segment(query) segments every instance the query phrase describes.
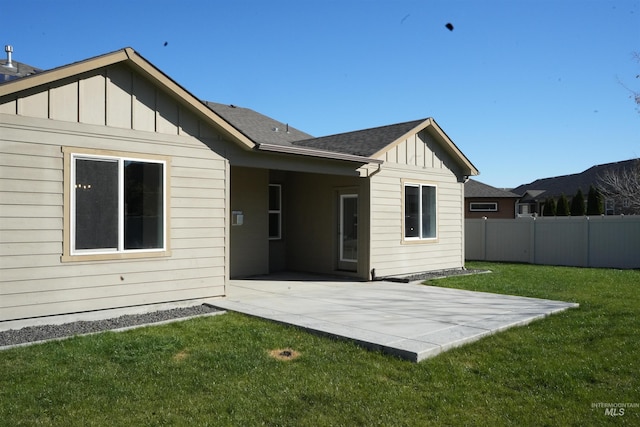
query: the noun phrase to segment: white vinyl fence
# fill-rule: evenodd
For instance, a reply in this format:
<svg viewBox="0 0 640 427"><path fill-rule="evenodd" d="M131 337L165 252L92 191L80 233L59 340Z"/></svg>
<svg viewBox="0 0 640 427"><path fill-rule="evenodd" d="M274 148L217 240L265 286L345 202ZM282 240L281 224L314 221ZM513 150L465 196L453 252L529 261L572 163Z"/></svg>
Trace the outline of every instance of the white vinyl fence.
<svg viewBox="0 0 640 427"><path fill-rule="evenodd" d="M465 219L465 256L467 260L518 262L537 264L588 267L627 268L640 268L640 215L626 216L566 217L531 217L512 219Z"/></svg>

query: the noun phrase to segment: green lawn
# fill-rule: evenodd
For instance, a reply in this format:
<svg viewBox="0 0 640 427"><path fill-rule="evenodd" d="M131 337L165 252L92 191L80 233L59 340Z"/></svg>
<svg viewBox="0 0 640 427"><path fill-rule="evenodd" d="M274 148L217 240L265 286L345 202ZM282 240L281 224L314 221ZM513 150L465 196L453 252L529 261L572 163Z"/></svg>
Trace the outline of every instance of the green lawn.
<svg viewBox="0 0 640 427"><path fill-rule="evenodd" d="M233 313L117 333L105 333L0 352L0 426L175 425L289 425L294 426L339 425L491 425L640 425L640 408L625 408L622 416L605 415L605 408L593 408L594 403L640 403L640 271L626 271L501 264L471 263L468 267L490 269L494 273L435 280L428 285L443 286L579 302L581 306L523 327L512 329L416 364L359 348L352 343L311 335L301 330ZM283 361L270 357L269 350L291 348L300 354L295 360Z"/></svg>

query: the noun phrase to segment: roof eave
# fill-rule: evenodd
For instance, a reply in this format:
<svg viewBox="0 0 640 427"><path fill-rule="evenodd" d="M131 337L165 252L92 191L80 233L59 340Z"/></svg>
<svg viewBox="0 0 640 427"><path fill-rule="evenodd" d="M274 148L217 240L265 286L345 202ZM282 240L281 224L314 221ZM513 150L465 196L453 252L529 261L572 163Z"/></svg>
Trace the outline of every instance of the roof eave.
<svg viewBox="0 0 640 427"><path fill-rule="evenodd" d="M433 118L426 119L435 131L442 139L445 143L445 148L459 163L464 169L465 175L470 176L476 176L480 174L479 170L478 170L464 154L448 136L444 131L437 123Z"/></svg>
<svg viewBox="0 0 640 427"><path fill-rule="evenodd" d="M160 70L154 66L131 48L124 48L128 58L137 70L158 81L180 98L186 101L195 111L213 121L217 128L237 142L245 149L254 149L255 143L219 115L212 110L202 101L196 97Z"/></svg>
<svg viewBox="0 0 640 427"><path fill-rule="evenodd" d="M302 156L322 158L326 159L346 161L366 164L370 163L375 164L383 164L382 160L369 157L348 154L332 152L296 146L287 146L274 144L260 143L255 146L258 151L271 152L286 154L302 155Z"/></svg>

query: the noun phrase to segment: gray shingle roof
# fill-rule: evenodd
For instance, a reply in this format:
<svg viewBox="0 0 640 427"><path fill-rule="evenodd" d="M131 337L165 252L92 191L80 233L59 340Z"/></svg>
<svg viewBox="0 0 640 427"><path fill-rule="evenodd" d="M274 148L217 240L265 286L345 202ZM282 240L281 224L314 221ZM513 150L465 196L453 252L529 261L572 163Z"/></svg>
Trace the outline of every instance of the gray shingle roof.
<svg viewBox="0 0 640 427"><path fill-rule="evenodd" d="M294 128L285 123L280 122L250 109L206 101L205 104L212 110L249 138L256 143L261 144L291 145L292 142L299 140L312 138L313 136Z"/></svg>
<svg viewBox="0 0 640 427"><path fill-rule="evenodd" d="M304 140L294 141L294 145L347 154L369 157L382 149L425 121L427 119L423 119L413 121L363 130Z"/></svg>
<svg viewBox="0 0 640 427"><path fill-rule="evenodd" d="M304 149L341 155L364 157L369 158L392 144L411 132L419 131L432 123L443 135L444 133L433 120L428 118L356 131L315 138L308 134L250 109L211 102L204 102L208 107L252 141L260 146L260 150L275 151L269 147L280 146L282 150ZM446 146L454 157L458 156L465 168L469 168L469 174L477 175L477 170L451 142ZM448 140L447 135L442 136Z"/></svg>
<svg viewBox="0 0 640 427"><path fill-rule="evenodd" d="M0 83L6 82L12 80L19 78L24 77L37 73L44 71L18 61L12 61L12 67L6 67L6 60L2 60L0 63Z"/></svg>
<svg viewBox="0 0 640 427"><path fill-rule="evenodd" d="M465 183L464 188L464 194L465 198L518 198L521 197L512 192L503 190L480 182L472 179L471 179Z"/></svg>
<svg viewBox="0 0 640 427"><path fill-rule="evenodd" d="M256 143L261 144L292 145L326 151L367 157L379 151L425 121L424 119L351 132L315 138L311 135L250 109L206 101L205 104L224 119Z"/></svg>
<svg viewBox="0 0 640 427"><path fill-rule="evenodd" d="M569 197L575 195L579 187L586 196L591 184L596 185L598 181L598 177L603 175L605 171L609 170L614 172L625 168L630 168L636 160L630 160L598 165L592 167L580 173L554 177L540 179L536 180L531 183L522 185L512 190L514 193L523 195L529 191L529 197L535 199L543 199L549 197L559 197L562 193Z"/></svg>

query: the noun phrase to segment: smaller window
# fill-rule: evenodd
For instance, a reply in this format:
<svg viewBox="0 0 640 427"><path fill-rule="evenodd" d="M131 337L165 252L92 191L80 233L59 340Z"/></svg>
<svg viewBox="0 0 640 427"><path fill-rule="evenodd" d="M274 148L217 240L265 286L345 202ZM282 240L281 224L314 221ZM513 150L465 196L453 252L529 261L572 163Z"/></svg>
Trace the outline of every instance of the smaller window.
<svg viewBox="0 0 640 427"><path fill-rule="evenodd" d="M269 184L268 218L269 224L269 240L278 240L282 238L281 227L281 220L282 214L281 207L282 203L281 196L281 185L277 184Z"/></svg>
<svg viewBox="0 0 640 427"><path fill-rule="evenodd" d="M404 183L404 240L437 239L437 215L436 192L436 187L432 185Z"/></svg>
<svg viewBox="0 0 640 427"><path fill-rule="evenodd" d="M470 211L488 211L495 212L498 210L497 207L497 202L487 202L477 203L471 202L470 205Z"/></svg>
<svg viewBox="0 0 640 427"><path fill-rule="evenodd" d="M613 200L611 199L606 199L605 202L605 211L606 215L613 215L615 210L615 204Z"/></svg>

